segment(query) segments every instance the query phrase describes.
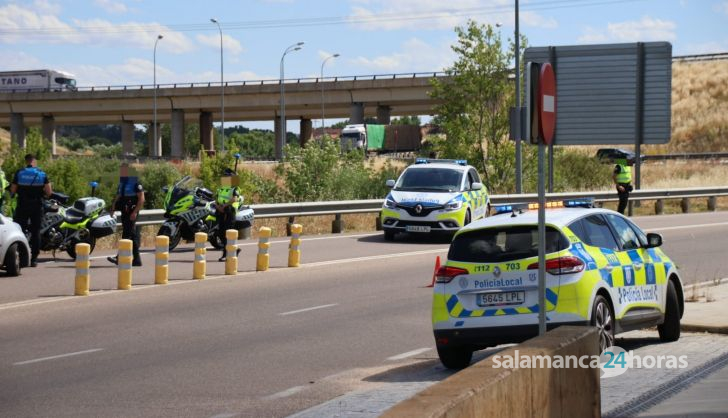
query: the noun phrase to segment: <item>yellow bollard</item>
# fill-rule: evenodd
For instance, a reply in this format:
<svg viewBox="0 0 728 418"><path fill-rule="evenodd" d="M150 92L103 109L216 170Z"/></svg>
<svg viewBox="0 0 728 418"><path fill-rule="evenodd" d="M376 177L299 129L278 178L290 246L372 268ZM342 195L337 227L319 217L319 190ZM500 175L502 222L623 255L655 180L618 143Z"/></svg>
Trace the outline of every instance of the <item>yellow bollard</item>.
<svg viewBox="0 0 728 418"><path fill-rule="evenodd" d="M273 231L267 227L261 227L259 231L259 239L257 259L256 268L257 271L266 271L269 267L269 256L268 252L270 245L269 240Z"/></svg>
<svg viewBox="0 0 728 418"><path fill-rule="evenodd" d="M195 233L195 257L193 265L193 279L200 280L204 279L206 275L206 243L208 238L207 234L202 232Z"/></svg>
<svg viewBox="0 0 728 418"><path fill-rule="evenodd" d="M131 240L125 239L119 240L117 261L118 269L118 290L130 290L132 285L132 248L133 244Z"/></svg>
<svg viewBox="0 0 728 418"><path fill-rule="evenodd" d="M160 235L155 238L155 284L168 284L169 268L168 264L169 256L169 237Z"/></svg>
<svg viewBox="0 0 728 418"><path fill-rule="evenodd" d="M302 225L298 224L291 224L291 232L292 234L289 246L288 267L299 267L300 263L300 259L301 255L300 248L301 241L300 236L302 232Z"/></svg>
<svg viewBox="0 0 728 418"><path fill-rule="evenodd" d="M226 231L226 241L227 241L225 249L226 253L225 270L225 275L233 275L237 273L238 267L237 246L238 230L230 229Z"/></svg>
<svg viewBox="0 0 728 418"><path fill-rule="evenodd" d="M89 295L90 281L90 245L86 243L78 243L75 247L76 255L75 268L76 266L75 287L75 295L80 296L84 296Z"/></svg>

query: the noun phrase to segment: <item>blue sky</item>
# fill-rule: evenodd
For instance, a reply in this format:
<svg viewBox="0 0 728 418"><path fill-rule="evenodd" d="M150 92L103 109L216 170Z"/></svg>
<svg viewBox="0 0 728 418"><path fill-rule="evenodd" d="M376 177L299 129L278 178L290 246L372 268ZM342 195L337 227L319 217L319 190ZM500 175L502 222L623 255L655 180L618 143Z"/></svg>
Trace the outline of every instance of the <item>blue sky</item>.
<svg viewBox="0 0 728 418"><path fill-rule="evenodd" d="M357 75L436 71L448 66L454 60L449 47L455 40L453 28L471 18L483 23L500 24L504 37L512 37L514 27L513 0L210 0L206 2L157 0L27 0L0 2L0 66L3 70L49 68L65 70L75 74L79 86L99 85L152 84L153 43L158 33L163 35L157 50L157 82L161 83L219 81L219 35L217 27L208 20L213 17L220 21L224 35L225 81L234 81L278 78L281 55L288 45L304 40L303 49L287 55L285 61L285 78L319 76L322 59L335 52L342 55L326 62L325 75ZM533 46L645 41L671 41L674 55L728 52L728 0L521 0L520 28Z"/></svg>

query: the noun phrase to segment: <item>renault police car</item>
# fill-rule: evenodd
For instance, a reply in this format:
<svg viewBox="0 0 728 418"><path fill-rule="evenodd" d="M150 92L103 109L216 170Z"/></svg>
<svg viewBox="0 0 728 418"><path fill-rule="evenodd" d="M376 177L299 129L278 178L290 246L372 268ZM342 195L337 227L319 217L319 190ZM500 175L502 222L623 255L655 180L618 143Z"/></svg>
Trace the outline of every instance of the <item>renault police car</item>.
<svg viewBox="0 0 728 418"><path fill-rule="evenodd" d="M415 164L406 168L397 181L388 180L386 185L392 189L385 199L381 214L385 240L392 240L398 232L422 233L441 232L454 232L470 222L487 216L489 209L489 196L476 170L464 160L449 160L417 159Z"/></svg>
<svg viewBox="0 0 728 418"><path fill-rule="evenodd" d="M20 226L11 219L1 214L0 215L0 269L5 271L7 276L18 276L21 272L21 268L29 265L31 251L27 239Z"/></svg>
<svg viewBox="0 0 728 418"><path fill-rule="evenodd" d="M590 325L598 327L601 351L614 343L615 333L657 325L661 341L676 341L680 335L680 321L684 307L683 289L679 273L674 264L661 249L662 239L659 234L645 233L627 218L611 210L593 208L589 201L550 202L551 206L566 206L546 210L546 256L545 299L547 328L565 324ZM499 344L520 342L538 335L538 254L537 211L513 205L495 206L495 215L461 229L454 237L449 249L446 263L437 271L433 297L432 316L434 335L439 356L444 366L455 369L465 367L470 363L472 351Z"/></svg>

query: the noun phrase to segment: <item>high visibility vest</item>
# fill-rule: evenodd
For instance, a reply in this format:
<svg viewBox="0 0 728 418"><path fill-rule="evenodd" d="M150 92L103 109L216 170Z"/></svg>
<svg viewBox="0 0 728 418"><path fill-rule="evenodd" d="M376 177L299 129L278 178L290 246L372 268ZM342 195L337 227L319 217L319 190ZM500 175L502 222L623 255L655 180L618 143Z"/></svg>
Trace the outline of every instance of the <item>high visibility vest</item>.
<svg viewBox="0 0 728 418"><path fill-rule="evenodd" d="M616 183L631 183L632 176L631 175L631 167L623 160L616 162L620 169L620 172L616 176Z"/></svg>
<svg viewBox="0 0 728 418"><path fill-rule="evenodd" d="M234 194L235 188L231 187L220 187L217 191L217 203L221 204L225 204L229 203L232 199Z"/></svg>
<svg viewBox="0 0 728 418"><path fill-rule="evenodd" d="M9 183L3 171L0 168L0 196L3 194L9 185Z"/></svg>

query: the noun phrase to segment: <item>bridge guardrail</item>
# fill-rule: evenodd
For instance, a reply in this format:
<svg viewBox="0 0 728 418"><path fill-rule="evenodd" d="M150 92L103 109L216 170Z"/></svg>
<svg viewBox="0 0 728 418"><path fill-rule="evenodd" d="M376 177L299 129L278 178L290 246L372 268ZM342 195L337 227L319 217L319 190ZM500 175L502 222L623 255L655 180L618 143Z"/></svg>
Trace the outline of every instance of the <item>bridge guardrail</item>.
<svg viewBox="0 0 728 418"><path fill-rule="evenodd" d="M383 199L360 200L266 204L251 205L255 212L255 219L281 218L283 217L320 216L334 215L338 218L343 214L377 213L381 210ZM655 213L662 213L662 200L671 199L682 199L682 206L683 212L689 211L689 204L687 200L693 198L708 198L708 210L715 210L715 198L719 196L728 196L728 187L697 187L699 188L634 190L630 195L630 201L656 200ZM550 193L545 196L549 200L561 200L593 197L596 202L619 201L616 191L593 191L589 192ZM490 195L491 204L520 203L537 202L537 194L512 194L508 195ZM164 223L164 210L160 209L140 210L137 225L154 225Z"/></svg>

